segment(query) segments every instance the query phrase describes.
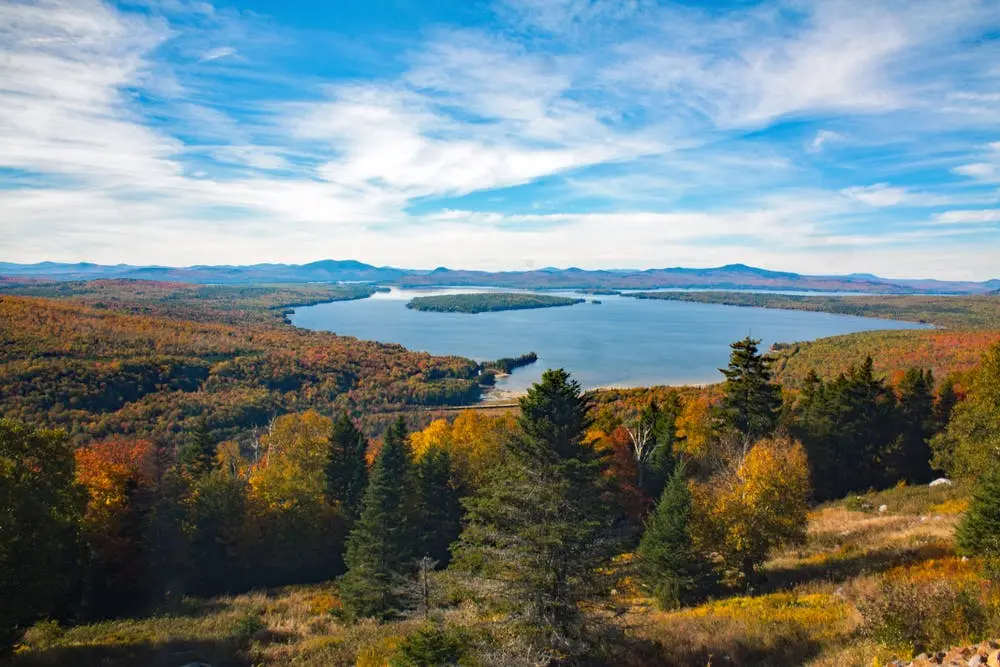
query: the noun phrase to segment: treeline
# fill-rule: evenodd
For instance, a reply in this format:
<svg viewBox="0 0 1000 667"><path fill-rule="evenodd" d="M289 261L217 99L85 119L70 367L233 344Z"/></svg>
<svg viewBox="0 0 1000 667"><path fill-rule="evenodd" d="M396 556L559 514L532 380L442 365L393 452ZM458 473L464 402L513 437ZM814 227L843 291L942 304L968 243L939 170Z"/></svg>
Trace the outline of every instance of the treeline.
<svg viewBox="0 0 1000 667"><path fill-rule="evenodd" d="M785 387L799 389L811 370L823 376L835 376L861 364L868 357L873 358L875 374L895 383L908 368L922 368L933 371L934 375L941 379L967 374L978 366L984 352L1000 339L1000 330L969 331L933 330L909 331L873 331L830 337L802 343L794 343L777 346L771 353L775 375Z"/></svg>
<svg viewBox="0 0 1000 667"><path fill-rule="evenodd" d="M142 439L110 439L74 449L63 435L4 420L0 425L0 509L7 520L0 548L1 599L18 601L0 619L7 643L34 619L49 616L70 620L118 614L169 604L180 597L338 577L345 616L387 618L422 610L429 598L420 594L421 572L446 567L460 582L449 595L455 603L480 605L495 618L510 621L493 654L503 663L503 650L571 656L601 644L580 602L601 599L625 569L666 609L759 582L767 556L775 547L804 539L809 501L848 491L926 480L934 467L977 476L996 465L995 447L1000 438L1000 345L990 350L964 400L917 369L895 388L874 377L869 362L838 378L813 378L800 396L781 391L754 339L734 342L723 384L707 392L659 392L654 401L595 406L563 370L549 370L520 402L520 416L489 417L470 412L411 434L400 421L372 443L346 414L334 420L311 411L276 418L246 446L214 440L204 423L187 432L181 446L160 448ZM631 565L617 556L635 550Z"/></svg>
<svg viewBox="0 0 1000 667"><path fill-rule="evenodd" d="M367 298L378 291L387 289L364 284L322 284L267 286L233 285L203 285L132 279L108 279L88 281L42 282L36 284L0 286L0 294L61 299L96 308L131 314L176 318L204 322L221 322L244 325L278 324L296 307L332 302Z"/></svg>
<svg viewBox="0 0 1000 667"><path fill-rule="evenodd" d="M476 313L566 306L583 303L584 299L540 294L522 293L489 292L487 293L477 293L416 297L407 303L407 308L420 311L437 312Z"/></svg>
<svg viewBox="0 0 1000 667"><path fill-rule="evenodd" d="M534 351L529 353L512 358L503 358L491 361L482 362L480 365L481 373L485 375L488 374L494 376L498 373L503 374L509 374L518 368L524 367L537 362L538 356ZM487 382L489 385L493 382Z"/></svg>
<svg viewBox="0 0 1000 667"><path fill-rule="evenodd" d="M702 292L637 292L626 295L634 298L678 301L752 307L814 311L847 315L930 323L950 328L1000 330L1000 301L990 296L877 295L850 296L795 295L762 293L706 291Z"/></svg>

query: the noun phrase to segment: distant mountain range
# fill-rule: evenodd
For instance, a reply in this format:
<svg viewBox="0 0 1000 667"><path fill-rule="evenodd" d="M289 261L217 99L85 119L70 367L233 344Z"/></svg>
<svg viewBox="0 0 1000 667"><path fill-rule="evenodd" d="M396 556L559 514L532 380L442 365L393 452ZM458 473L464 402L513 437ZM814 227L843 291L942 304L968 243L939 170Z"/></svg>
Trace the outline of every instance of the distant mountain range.
<svg viewBox="0 0 1000 667"><path fill-rule="evenodd" d="M159 266L101 265L90 263L67 264L50 262L31 264L0 263L0 285L41 280L137 279L206 284L306 283L315 282L377 282L407 287L488 286L515 288L567 288L601 290L679 288L801 290L825 292L840 291L887 294L933 293L948 294L986 294L1000 292L1000 279L982 282L888 279L869 274L855 274L840 276L807 275L774 271L738 264L712 268L672 268L637 270L595 270L546 268L537 270L494 272L440 268L428 271L375 266L352 260L322 260L302 265L272 264L172 267Z"/></svg>

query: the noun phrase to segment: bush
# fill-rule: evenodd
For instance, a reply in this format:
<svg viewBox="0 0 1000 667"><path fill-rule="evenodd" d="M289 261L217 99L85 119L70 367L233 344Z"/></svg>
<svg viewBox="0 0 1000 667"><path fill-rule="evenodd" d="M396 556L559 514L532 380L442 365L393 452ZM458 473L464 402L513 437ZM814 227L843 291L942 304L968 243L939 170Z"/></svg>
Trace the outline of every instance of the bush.
<svg viewBox="0 0 1000 667"><path fill-rule="evenodd" d="M392 667L434 667L459 664L464 655L468 639L463 631L457 628L447 628L437 625L429 625L406 637L400 645L396 656L391 662Z"/></svg>
<svg viewBox="0 0 1000 667"><path fill-rule="evenodd" d="M889 573L880 583L875 593L860 602L858 607L865 620L863 631L870 638L896 649L917 653L936 650L953 645L978 642L986 638L995 629L997 617L996 592L971 571L964 573L951 573L938 579Z"/></svg>

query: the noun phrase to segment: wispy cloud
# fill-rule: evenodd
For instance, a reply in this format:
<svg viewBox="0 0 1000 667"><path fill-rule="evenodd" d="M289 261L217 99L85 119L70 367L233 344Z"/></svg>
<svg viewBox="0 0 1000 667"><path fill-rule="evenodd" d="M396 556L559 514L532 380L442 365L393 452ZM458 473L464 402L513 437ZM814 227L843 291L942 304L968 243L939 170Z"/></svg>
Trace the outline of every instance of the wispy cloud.
<svg viewBox="0 0 1000 667"><path fill-rule="evenodd" d="M235 55L237 52L235 48L228 46L223 46L211 49L203 53L199 60L202 62L208 62Z"/></svg>
<svg viewBox="0 0 1000 667"><path fill-rule="evenodd" d="M1000 10L991 2L864 4L826 0L705 10L678 4L576 0L505 0L461 28L442 21L389 42L384 53L358 55L358 71L310 62L309 69L287 65L300 47L296 34L316 36L317 26L274 25L275 21L198 2L150 2L139 11L94 0L42 0L0 4L0 206L0 245L11 260L78 259L172 263L310 259L325 255L408 265L521 266L525 261L598 267L754 261L792 270L885 270L948 255L961 245L975 255L960 267L935 267L939 274L989 276L996 256L984 235L996 234L994 205L1000 168L1000 78L993 30L1000 26Z"/></svg>
<svg viewBox="0 0 1000 667"><path fill-rule="evenodd" d="M952 224L981 224L1000 223L1000 209L986 209L982 210L960 210L943 212L935 215L934 219L938 222Z"/></svg>

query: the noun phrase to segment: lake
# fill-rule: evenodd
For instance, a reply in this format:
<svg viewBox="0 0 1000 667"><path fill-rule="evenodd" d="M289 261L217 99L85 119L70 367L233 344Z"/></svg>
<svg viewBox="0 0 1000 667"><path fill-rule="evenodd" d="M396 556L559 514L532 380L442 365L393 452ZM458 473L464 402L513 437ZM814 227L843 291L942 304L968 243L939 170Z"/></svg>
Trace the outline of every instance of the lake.
<svg viewBox="0 0 1000 667"><path fill-rule="evenodd" d="M586 296L588 303L564 307L474 314L423 312L407 309L404 305L414 296L506 290L458 288L432 289L393 289L367 299L323 304L296 309L290 319L295 326L365 339L401 344L410 349L441 355L456 355L483 361L535 352L539 355L538 363L518 370L496 384L501 390L522 391L539 379L544 369L560 367L567 370L586 388L712 383L722 379L718 368L727 364L730 343L749 334L762 340L763 350L775 342L794 342L868 330L928 328L914 323L811 312L636 299L619 296ZM549 294L582 296L572 291L545 291ZM596 297L601 304L588 302Z"/></svg>

